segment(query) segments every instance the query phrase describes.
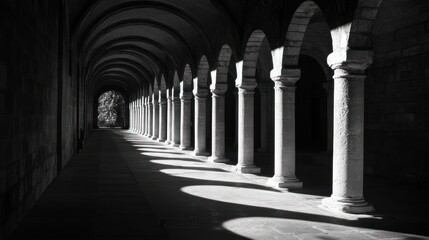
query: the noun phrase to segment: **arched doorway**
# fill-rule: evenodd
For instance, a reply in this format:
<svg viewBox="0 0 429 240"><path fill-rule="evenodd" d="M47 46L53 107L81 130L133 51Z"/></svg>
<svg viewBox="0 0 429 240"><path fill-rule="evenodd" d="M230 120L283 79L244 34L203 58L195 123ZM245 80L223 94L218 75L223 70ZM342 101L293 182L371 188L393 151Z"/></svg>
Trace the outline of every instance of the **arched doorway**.
<svg viewBox="0 0 429 240"><path fill-rule="evenodd" d="M301 78L296 84L297 87L296 92L296 145L297 151L311 153L324 152L327 148L327 133L328 129L327 122L327 94L323 85L326 81L324 71L318 62L311 57L304 55L300 55L299 64L302 73Z"/></svg>
<svg viewBox="0 0 429 240"><path fill-rule="evenodd" d="M98 110L97 121L97 126L100 128L126 128L128 121L126 111L126 106L124 97L120 93L116 91L111 90L103 93L98 99L98 105L97 112Z"/></svg>

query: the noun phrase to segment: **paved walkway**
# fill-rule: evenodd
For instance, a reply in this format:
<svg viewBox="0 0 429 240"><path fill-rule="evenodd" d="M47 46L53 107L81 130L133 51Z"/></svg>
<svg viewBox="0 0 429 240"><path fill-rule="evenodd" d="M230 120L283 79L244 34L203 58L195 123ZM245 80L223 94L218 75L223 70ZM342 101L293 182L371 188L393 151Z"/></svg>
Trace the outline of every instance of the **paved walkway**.
<svg viewBox="0 0 429 240"><path fill-rule="evenodd" d="M84 150L76 156L40 199L15 232L13 239L140 239L196 239L200 240L217 239L384 239L429 239L415 234L428 235L429 221L413 220L413 215L406 218L387 217L380 214L374 216L362 215L333 214L319 207L321 196L300 192L293 193L269 188L264 183L268 177L251 175L239 175L229 172L231 165L206 163L203 158L196 158L160 143L156 143L136 134L122 130L98 130L93 133Z"/></svg>

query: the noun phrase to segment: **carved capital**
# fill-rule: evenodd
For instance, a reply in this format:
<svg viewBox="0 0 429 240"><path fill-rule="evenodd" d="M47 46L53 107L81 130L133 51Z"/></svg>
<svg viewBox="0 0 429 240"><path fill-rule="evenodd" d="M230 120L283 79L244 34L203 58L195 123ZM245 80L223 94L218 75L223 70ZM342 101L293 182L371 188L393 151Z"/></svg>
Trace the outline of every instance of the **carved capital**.
<svg viewBox="0 0 429 240"><path fill-rule="evenodd" d="M227 90L228 87L226 83L221 83L223 84L218 83L216 84L211 84L210 87L211 92L213 97L221 96L225 96L225 94Z"/></svg>
<svg viewBox="0 0 429 240"><path fill-rule="evenodd" d="M280 69L276 68L278 69L273 69L270 74L271 78L275 83L275 87L282 86L295 86L296 82L300 79L301 75L301 70L298 68L282 68Z"/></svg>
<svg viewBox="0 0 429 240"><path fill-rule="evenodd" d="M208 89L198 88L194 88L193 93L196 99L200 99L205 98L208 96Z"/></svg>
<svg viewBox="0 0 429 240"><path fill-rule="evenodd" d="M180 95L180 99L182 100L186 100L190 101L191 100L193 96L191 92L181 92Z"/></svg>
<svg viewBox="0 0 429 240"><path fill-rule="evenodd" d="M238 89L239 94L241 92L249 92L253 93L256 87L257 87L257 83L255 82L243 82L241 83L236 85L236 86Z"/></svg>
<svg viewBox="0 0 429 240"><path fill-rule="evenodd" d="M368 66L372 65L373 59L373 55L372 51L364 50L357 50L350 49L346 50L341 50L332 52L328 57L327 60L328 65L335 71L339 69L344 73L346 72L349 74L359 75L363 75Z"/></svg>

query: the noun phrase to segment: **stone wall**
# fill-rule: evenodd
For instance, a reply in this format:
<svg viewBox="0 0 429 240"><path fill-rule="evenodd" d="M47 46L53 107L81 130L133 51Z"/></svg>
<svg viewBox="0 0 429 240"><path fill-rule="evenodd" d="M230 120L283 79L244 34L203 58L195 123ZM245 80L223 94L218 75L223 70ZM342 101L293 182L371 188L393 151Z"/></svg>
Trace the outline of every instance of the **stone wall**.
<svg viewBox="0 0 429 240"><path fill-rule="evenodd" d="M385 1L381 4L374 28L373 44L375 56L374 65L368 70L369 75L365 85L365 157L366 173L391 177L402 182L410 182L420 184L429 182L429 165L427 160L429 153L428 149L429 143L429 7L426 1L409 1Z"/></svg>
<svg viewBox="0 0 429 240"><path fill-rule="evenodd" d="M59 107L58 102L59 93L58 89L59 51L59 11L61 1L54 0L46 1L27 1L5 0L0 2L0 126L4 126L0 135L0 239L4 239L16 226L56 176L58 156L57 133L58 109L64 108L62 119L64 120L63 128L68 130L63 132L63 151L61 155L66 163L74 151L73 140L75 132L71 130L75 125L71 116L75 115L75 107L73 98L76 94L72 87L72 78L65 76L63 83L63 105Z"/></svg>

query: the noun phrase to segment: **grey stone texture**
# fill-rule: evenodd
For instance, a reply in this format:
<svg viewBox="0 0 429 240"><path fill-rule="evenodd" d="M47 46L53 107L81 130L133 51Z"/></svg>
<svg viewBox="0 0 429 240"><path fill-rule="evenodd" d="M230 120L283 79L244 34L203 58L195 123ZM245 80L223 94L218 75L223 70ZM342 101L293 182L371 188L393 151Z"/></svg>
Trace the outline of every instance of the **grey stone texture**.
<svg viewBox="0 0 429 240"><path fill-rule="evenodd" d="M9 234L18 224L51 182L57 176L57 165L65 166L71 158L77 146L76 116L77 106L76 93L77 87L75 69L69 67L69 42L65 40L62 44L63 50L59 56L59 29L63 29L64 40L69 38L68 31L68 23L64 21L61 27L58 18L60 6L59 2L53 1L32 2L24 1L1 1L0 6L0 125L3 126L0 136L0 239ZM58 109L61 109L61 120L58 120ZM62 89L59 89L59 77L62 81ZM57 65L61 60L62 66Z"/></svg>

